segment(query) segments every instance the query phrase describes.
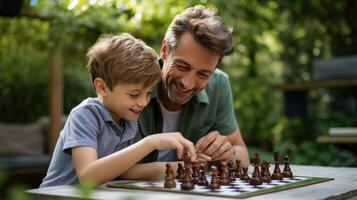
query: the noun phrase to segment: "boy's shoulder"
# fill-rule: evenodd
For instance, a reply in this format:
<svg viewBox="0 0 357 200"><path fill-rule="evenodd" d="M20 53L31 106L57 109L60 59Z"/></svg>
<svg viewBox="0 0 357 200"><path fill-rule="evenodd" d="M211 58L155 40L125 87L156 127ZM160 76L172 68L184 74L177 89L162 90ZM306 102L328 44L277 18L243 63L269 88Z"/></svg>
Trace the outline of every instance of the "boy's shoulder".
<svg viewBox="0 0 357 200"><path fill-rule="evenodd" d="M88 98L84 100L80 103L80 104L73 108L70 113L69 118L77 118L86 119L90 121L91 121L91 117L92 118L96 120L101 119L104 121L111 121L112 119L109 112L101 103L97 98Z"/></svg>

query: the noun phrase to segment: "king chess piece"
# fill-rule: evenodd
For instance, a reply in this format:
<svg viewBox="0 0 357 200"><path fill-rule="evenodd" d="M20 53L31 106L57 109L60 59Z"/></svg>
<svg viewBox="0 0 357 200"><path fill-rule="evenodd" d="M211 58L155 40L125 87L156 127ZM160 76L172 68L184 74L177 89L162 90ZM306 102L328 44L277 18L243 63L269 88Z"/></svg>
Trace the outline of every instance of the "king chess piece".
<svg viewBox="0 0 357 200"><path fill-rule="evenodd" d="M279 160L280 158L279 152L277 151L275 152L274 153L274 157L275 165L274 172L272 174L272 179L275 180L283 180L283 174L282 174L279 166L280 162Z"/></svg>
<svg viewBox="0 0 357 200"><path fill-rule="evenodd" d="M290 168L289 162L289 158L288 155L285 155L284 158L284 162L285 164L283 172L283 176L288 178L292 178L293 176L293 174Z"/></svg>
<svg viewBox="0 0 357 200"><path fill-rule="evenodd" d="M256 152L254 155L254 170L252 176L249 181L250 184L253 185L260 185L264 182L263 181L261 178L261 174L259 169L260 163L260 159L258 154Z"/></svg>
<svg viewBox="0 0 357 200"><path fill-rule="evenodd" d="M164 188L175 188L176 186L175 178L174 177L173 170L171 166L171 164L167 163L166 166L166 173L164 185Z"/></svg>

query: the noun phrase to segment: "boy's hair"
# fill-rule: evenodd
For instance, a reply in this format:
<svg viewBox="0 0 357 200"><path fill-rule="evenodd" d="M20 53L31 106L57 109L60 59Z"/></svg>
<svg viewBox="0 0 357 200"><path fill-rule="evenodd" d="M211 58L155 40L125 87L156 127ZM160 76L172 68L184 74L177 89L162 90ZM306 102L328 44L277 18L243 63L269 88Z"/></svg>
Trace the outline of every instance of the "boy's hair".
<svg viewBox="0 0 357 200"><path fill-rule="evenodd" d="M161 76L161 70L158 61L158 56L152 48L148 46L141 40L135 38L126 32L116 36L112 35L102 35L94 45L89 50L87 54L88 62L87 67L93 84L96 78L102 78L110 90L117 84L143 83L145 87L149 86L158 82Z"/></svg>
<svg viewBox="0 0 357 200"><path fill-rule="evenodd" d="M167 47L169 52L174 48L176 48L179 44L180 37L187 32L191 33L196 42L205 47L219 53L220 56L219 63L225 55L229 55L234 51L233 42L231 31L225 24L221 18L215 15L217 13L212 9L206 8L202 5L198 5L193 7L188 8L181 13L176 16L171 23L167 31L165 36Z"/></svg>

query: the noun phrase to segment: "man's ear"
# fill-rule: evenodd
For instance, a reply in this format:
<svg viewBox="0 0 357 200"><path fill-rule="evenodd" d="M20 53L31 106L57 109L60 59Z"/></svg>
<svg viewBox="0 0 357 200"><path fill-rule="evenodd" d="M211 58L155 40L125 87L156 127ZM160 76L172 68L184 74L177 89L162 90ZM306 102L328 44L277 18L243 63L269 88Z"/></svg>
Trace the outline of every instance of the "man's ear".
<svg viewBox="0 0 357 200"><path fill-rule="evenodd" d="M98 95L99 94L101 96L106 96L106 93L107 95L109 89L106 85L103 79L101 78L97 78L95 79L93 84Z"/></svg>
<svg viewBox="0 0 357 200"><path fill-rule="evenodd" d="M163 60L166 60L166 57L168 52L166 51L168 51L167 48L166 39L163 39L160 52L160 55Z"/></svg>

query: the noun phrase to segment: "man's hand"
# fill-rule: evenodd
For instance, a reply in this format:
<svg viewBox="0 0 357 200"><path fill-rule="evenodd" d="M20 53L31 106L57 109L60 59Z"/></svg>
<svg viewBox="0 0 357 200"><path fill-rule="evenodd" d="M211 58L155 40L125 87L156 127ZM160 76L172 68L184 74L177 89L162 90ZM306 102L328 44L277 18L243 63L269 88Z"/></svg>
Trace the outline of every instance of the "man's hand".
<svg viewBox="0 0 357 200"><path fill-rule="evenodd" d="M199 140L198 141L195 146L196 150L199 153L197 154L202 153L212 158L212 160L217 160L226 161L234 157L234 151L233 147L226 136L224 136L220 135L218 131L212 131L207 135L203 137Z"/></svg>

